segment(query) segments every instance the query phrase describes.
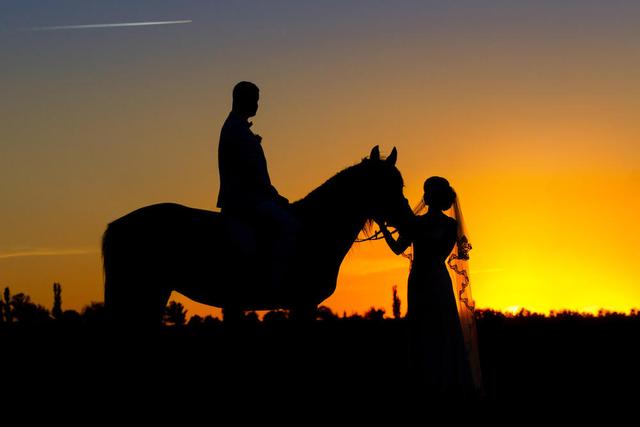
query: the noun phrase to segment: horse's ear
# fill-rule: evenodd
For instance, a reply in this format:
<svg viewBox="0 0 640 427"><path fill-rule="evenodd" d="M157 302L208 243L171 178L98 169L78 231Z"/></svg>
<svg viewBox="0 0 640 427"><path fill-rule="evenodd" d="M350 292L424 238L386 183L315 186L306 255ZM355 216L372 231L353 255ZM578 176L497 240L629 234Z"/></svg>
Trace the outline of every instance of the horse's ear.
<svg viewBox="0 0 640 427"><path fill-rule="evenodd" d="M370 160L380 160L380 150L378 145L376 145L371 151L370 156Z"/></svg>
<svg viewBox="0 0 640 427"><path fill-rule="evenodd" d="M391 154L386 158L386 162L394 166L397 160L397 149L394 147L392 150Z"/></svg>

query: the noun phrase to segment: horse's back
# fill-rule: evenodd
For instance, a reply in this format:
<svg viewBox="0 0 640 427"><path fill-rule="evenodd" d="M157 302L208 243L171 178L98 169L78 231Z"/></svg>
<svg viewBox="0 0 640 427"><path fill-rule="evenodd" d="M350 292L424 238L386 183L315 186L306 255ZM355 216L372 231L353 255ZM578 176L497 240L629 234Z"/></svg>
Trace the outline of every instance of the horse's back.
<svg viewBox="0 0 640 427"><path fill-rule="evenodd" d="M271 283L269 271L272 260L269 251L272 245L267 244L272 232L258 232L258 227L244 219L223 215L217 212L193 208L173 203L161 203L140 208L110 223L103 238L103 249L105 280L105 303L119 292L119 299L141 300L148 299L166 302L170 292L174 290L198 302L219 307L234 306L246 309L270 309L289 305L307 291L308 284L302 288L298 280L285 286Z"/></svg>
<svg viewBox="0 0 640 427"><path fill-rule="evenodd" d="M127 214L115 220L108 225L103 237L103 254L104 258L128 255L136 256L138 266L143 261L148 259L153 260L156 265L160 258L176 259L185 254L185 250L191 249L188 253L197 250L211 249L211 242L220 238L221 219L220 213L206 210L193 208L174 203L162 203L143 207Z"/></svg>
<svg viewBox="0 0 640 427"><path fill-rule="evenodd" d="M112 290L125 289L127 293L143 292L152 293L159 289L175 290L195 300L209 305L224 306L226 301L242 299L243 295L254 294L250 288L254 287L259 274L255 267L257 250L252 226L244 220L223 215L217 212L193 208L173 203L162 203L143 207L118 218L109 224L103 238L103 250L105 281L105 301Z"/></svg>
<svg viewBox="0 0 640 427"><path fill-rule="evenodd" d="M109 227L116 226L122 226L134 224L138 226L145 224L149 226L163 224L167 226L178 224L183 221L192 221L201 222L201 221L212 222L219 221L220 213L191 207L175 203L157 203L159 204L148 205L133 211L115 220L109 224Z"/></svg>
<svg viewBox="0 0 640 427"><path fill-rule="evenodd" d="M180 283L193 280L193 276L202 276L203 271L194 271L194 267L218 258L222 252L215 243L220 234L220 214L216 212L193 208L173 203L162 203L142 207L115 220L108 225L103 237L102 248L105 284L105 305L115 316L128 319L138 317L159 318L172 290L176 289Z"/></svg>

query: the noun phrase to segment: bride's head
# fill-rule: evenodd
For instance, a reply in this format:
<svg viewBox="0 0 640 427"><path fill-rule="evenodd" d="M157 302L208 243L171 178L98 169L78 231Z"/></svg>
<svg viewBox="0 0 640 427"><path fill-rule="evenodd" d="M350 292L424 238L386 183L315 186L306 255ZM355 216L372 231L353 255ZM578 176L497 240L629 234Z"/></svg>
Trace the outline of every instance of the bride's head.
<svg viewBox="0 0 640 427"><path fill-rule="evenodd" d="M437 176L434 176L429 178L425 181L423 186L424 192L423 200L425 205L435 210L444 211L450 209L456 198L456 193L445 178Z"/></svg>

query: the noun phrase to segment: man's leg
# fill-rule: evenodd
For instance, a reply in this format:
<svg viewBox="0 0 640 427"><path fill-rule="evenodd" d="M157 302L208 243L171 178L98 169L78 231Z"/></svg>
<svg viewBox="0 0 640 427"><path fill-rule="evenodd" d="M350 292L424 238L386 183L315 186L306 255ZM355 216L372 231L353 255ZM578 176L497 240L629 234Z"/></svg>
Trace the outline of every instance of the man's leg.
<svg viewBox="0 0 640 427"><path fill-rule="evenodd" d="M291 271L297 247L297 238L300 227L299 221L284 207L272 201L268 201L260 204L257 209L259 215L262 220L274 229L270 247L271 257L271 268L270 275L272 283L276 287L282 287L285 282L287 274Z"/></svg>

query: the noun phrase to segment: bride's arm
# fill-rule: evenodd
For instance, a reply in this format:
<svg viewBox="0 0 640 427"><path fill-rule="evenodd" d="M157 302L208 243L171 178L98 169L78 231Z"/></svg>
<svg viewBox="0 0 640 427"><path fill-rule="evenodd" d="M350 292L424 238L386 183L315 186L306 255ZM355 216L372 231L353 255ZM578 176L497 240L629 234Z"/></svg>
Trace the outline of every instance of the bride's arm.
<svg viewBox="0 0 640 427"><path fill-rule="evenodd" d="M398 240L395 240L389 231L384 223L379 223L380 228L382 232L386 242L392 251L397 255L401 254L412 244L411 240L402 235L399 235Z"/></svg>

